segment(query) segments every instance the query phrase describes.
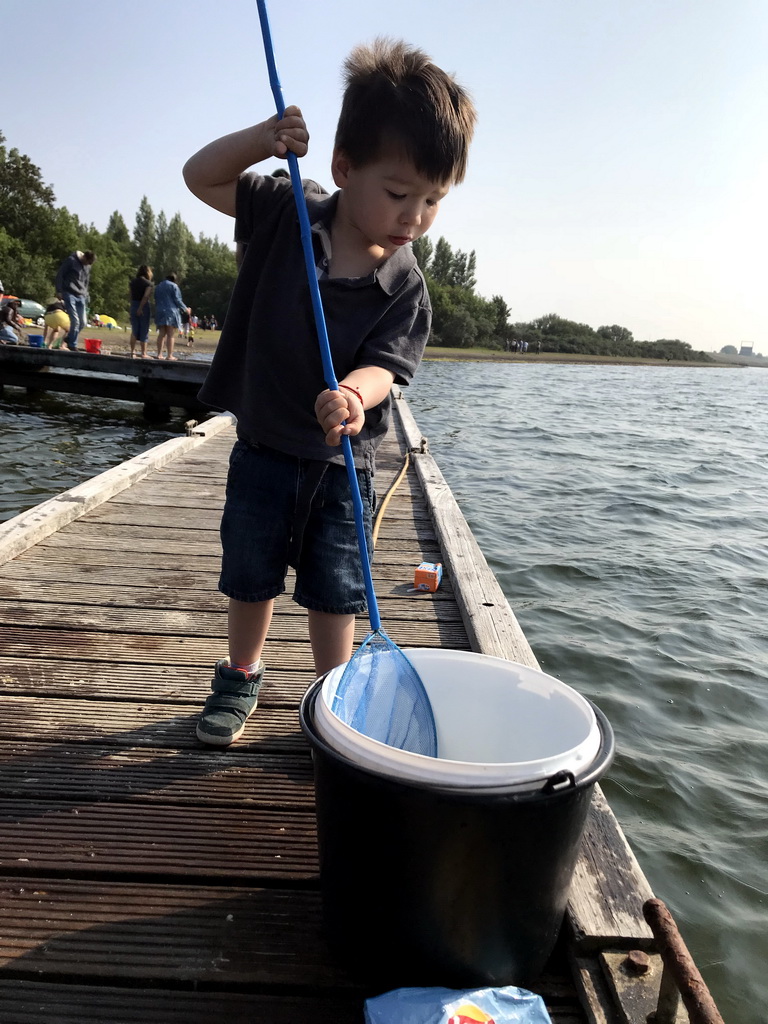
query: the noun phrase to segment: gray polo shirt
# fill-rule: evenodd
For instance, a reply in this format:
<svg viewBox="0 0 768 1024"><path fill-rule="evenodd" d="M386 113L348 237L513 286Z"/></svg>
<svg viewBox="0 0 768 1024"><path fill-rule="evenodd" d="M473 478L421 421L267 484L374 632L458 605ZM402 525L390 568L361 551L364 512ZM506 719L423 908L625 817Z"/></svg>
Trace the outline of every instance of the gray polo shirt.
<svg viewBox="0 0 768 1024"><path fill-rule="evenodd" d="M217 350L199 397L204 403L237 415L239 437L292 455L322 461L343 462L342 449L327 446L314 413L314 402L325 385L294 199L289 179L242 174L237 189L235 240L246 247ZM419 364L430 331L431 307L424 279L409 245L398 250L369 276L354 279L322 278L319 283L336 374L339 381L357 366L376 365L391 371L399 384L408 385ZM391 401L390 397L366 414L365 427L352 441L356 465L373 469L374 452L387 430ZM315 182L304 182L310 223L322 222L330 229L339 195L328 196Z"/></svg>

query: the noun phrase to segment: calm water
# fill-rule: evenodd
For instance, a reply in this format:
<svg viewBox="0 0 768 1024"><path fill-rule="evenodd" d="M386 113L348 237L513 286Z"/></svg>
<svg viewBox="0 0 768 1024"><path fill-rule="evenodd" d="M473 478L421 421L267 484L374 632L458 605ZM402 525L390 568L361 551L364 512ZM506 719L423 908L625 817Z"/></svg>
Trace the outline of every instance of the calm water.
<svg viewBox="0 0 768 1024"><path fill-rule="evenodd" d="M408 394L411 407L545 670L557 675L595 701L609 717L617 735L617 759L603 787L657 895L669 904L728 1024L763 1024L768 1002L768 694L765 681L768 659L768 374L763 370L426 363ZM133 405L51 397L33 405L10 389L0 405L0 519L11 515L177 433L146 429Z"/></svg>

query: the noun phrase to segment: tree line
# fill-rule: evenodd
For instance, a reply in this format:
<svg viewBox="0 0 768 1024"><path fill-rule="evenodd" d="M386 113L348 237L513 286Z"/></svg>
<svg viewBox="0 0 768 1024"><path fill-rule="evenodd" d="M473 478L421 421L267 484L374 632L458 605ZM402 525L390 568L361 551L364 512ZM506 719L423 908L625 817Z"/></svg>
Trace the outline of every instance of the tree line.
<svg viewBox="0 0 768 1024"><path fill-rule="evenodd" d="M185 301L199 316L212 315L223 322L237 271L234 253L228 244L201 234L196 239L177 212L169 220L164 211L156 215L146 195L140 202L132 233L118 210L113 212L103 233L55 203L54 191L44 182L40 169L16 149L7 149L0 132L0 277L14 294L47 302L52 296L57 265L73 250L93 250L98 256L91 275L91 310L126 321L129 301L127 283L141 263L153 266L156 281L172 271L177 273ZM592 328L551 313L528 322L511 322L511 309L500 294L487 299L476 294L476 253L454 250L443 236L434 244L426 235L413 243L414 252L428 284L433 307L433 325L429 345L507 351L526 343L529 352L554 352L703 361L712 361L710 356L675 338L636 342L628 328L613 324Z"/></svg>
<svg viewBox="0 0 768 1024"><path fill-rule="evenodd" d="M635 340L630 330L619 325L603 325L596 329L551 313L528 322L512 322L510 308L502 296L496 294L487 300L475 293L476 253L453 250L443 236L434 244L426 235L413 243L414 252L427 281L433 307L433 321L430 345L465 348L480 347L493 350L510 351L525 343L529 352L547 352L711 362L713 358L701 351L694 351L689 344L678 339Z"/></svg>
<svg viewBox="0 0 768 1024"><path fill-rule="evenodd" d="M65 207L56 205L53 189L44 182L40 169L25 155L4 145L5 137L0 132L0 277L8 292L46 304L53 296L55 275L61 261L74 250L94 250L97 258L91 274L90 312L113 316L120 322L127 322L129 305L128 282L142 263L153 267L156 282L172 271L177 273L186 303L200 316L213 314L221 324L224 318L237 271L234 253L228 244L201 234L196 239L177 212L170 220L163 211L156 215L146 195L141 201L131 233L120 211L114 211L104 232L82 221Z"/></svg>

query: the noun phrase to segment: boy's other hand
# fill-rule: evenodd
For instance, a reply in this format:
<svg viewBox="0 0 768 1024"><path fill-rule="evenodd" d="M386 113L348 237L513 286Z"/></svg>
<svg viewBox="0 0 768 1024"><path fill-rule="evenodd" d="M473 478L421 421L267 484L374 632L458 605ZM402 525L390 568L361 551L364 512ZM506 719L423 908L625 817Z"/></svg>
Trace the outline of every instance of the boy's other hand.
<svg viewBox="0 0 768 1024"><path fill-rule="evenodd" d="M283 158L287 156L288 151L292 152L298 157L303 157L308 151L309 134L304 120L300 110L297 106L287 106L283 118L278 120L277 114L267 123L272 125L274 136L274 147L273 156Z"/></svg>
<svg viewBox="0 0 768 1024"><path fill-rule="evenodd" d="M365 421L365 414L362 404L352 392L324 390L318 397L315 404L315 413L318 421L325 434L326 445L337 446L341 444L342 435L355 436L361 431Z"/></svg>

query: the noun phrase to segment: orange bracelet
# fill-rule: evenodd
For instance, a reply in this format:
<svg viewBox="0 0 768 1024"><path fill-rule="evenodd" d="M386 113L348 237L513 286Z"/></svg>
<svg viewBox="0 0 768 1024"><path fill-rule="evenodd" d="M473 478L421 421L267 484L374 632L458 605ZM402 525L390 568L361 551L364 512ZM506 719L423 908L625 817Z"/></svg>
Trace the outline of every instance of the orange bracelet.
<svg viewBox="0 0 768 1024"><path fill-rule="evenodd" d="M355 394L361 405L364 409L364 403L361 394L358 389L353 386L348 385L344 384L339 384L339 389L344 389L349 391Z"/></svg>

